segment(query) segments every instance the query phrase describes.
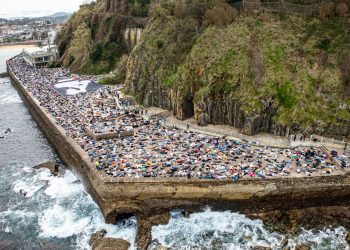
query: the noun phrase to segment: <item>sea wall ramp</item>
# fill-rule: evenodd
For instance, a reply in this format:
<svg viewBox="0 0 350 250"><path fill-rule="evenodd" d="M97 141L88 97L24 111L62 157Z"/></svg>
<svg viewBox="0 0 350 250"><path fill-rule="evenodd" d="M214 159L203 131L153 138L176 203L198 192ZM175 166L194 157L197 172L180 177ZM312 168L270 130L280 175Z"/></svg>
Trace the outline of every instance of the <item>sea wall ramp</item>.
<svg viewBox="0 0 350 250"><path fill-rule="evenodd" d="M178 178L116 178L107 176L104 172L96 170L95 166L90 161L88 157L75 141L67 135L62 127L56 124L55 119L41 107L39 102L20 82L8 66L8 72L13 85L17 90L34 119L64 163L75 171L84 183L87 189L99 206L107 222L112 223L131 215L136 215L139 221L137 238L139 248L146 248L150 241L151 226L163 220L154 219L172 209L182 208L192 212L206 205L210 205L219 210L229 209L249 213L279 210L299 209L310 207L346 205L350 204L350 178L349 174L312 177L294 178L256 179L243 179L235 182L228 180L205 180Z"/></svg>

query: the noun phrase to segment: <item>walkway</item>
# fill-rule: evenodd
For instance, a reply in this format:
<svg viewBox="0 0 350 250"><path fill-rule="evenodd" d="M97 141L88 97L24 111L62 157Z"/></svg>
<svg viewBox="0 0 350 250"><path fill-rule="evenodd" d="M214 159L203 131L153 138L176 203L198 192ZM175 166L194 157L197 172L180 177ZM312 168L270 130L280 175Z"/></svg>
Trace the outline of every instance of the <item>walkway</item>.
<svg viewBox="0 0 350 250"><path fill-rule="evenodd" d="M197 125L196 120L192 118L182 121L173 116L166 117L166 124L170 126L174 125L182 129L187 130L187 124L189 124L189 130L194 132L199 133L210 135L218 137L226 136L229 140L244 140L251 144L262 146L277 147L281 148L302 147L320 147L324 146L329 150L343 151L344 147L344 144L340 142L338 143L332 142L332 139L326 139L322 142L314 142L307 138L306 142L302 140L290 141L288 137L277 136L266 133L262 133L252 136L245 135L239 132L239 129L226 125L215 125L201 126ZM150 107L152 108L147 108L148 112L147 118L159 114L170 113L163 109L156 107ZM313 138L317 137L321 141L320 137L313 136ZM347 149L350 151L350 144ZM297 135L297 138L300 138L300 135Z"/></svg>

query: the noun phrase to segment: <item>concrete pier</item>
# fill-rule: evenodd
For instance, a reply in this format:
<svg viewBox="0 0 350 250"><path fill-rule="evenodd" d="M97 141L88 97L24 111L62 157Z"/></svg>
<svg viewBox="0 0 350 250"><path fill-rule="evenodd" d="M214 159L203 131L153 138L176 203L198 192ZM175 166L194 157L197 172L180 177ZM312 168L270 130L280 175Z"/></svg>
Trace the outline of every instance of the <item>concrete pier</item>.
<svg viewBox="0 0 350 250"><path fill-rule="evenodd" d="M238 181L176 178L117 178L108 176L95 168L87 155L72 138L68 137L62 127L56 124L55 119L41 107L37 99L31 95L15 76L8 66L8 72L13 85L17 90L31 114L63 162L77 174L101 209L107 223L114 223L119 219L134 215L138 218L138 230L137 241L139 249L145 249L150 242L151 226L160 222L159 216L173 209L182 208L192 212L206 205L211 205L215 209L229 209L246 213L269 212L279 210L301 209L311 207L350 205L350 175L345 173L340 175L295 178L291 177L260 179L243 179Z"/></svg>

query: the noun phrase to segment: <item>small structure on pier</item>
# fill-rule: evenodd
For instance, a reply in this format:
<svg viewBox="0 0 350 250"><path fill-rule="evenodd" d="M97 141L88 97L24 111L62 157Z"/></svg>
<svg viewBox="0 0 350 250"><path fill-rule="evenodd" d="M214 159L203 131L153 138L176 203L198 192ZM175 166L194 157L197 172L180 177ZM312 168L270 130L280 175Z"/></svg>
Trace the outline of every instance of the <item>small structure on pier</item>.
<svg viewBox="0 0 350 250"><path fill-rule="evenodd" d="M52 46L47 46L40 48L41 47L36 47L23 49L22 54L25 61L34 67L41 67L45 66L49 63L58 59L59 58L58 53L57 46L51 45Z"/></svg>

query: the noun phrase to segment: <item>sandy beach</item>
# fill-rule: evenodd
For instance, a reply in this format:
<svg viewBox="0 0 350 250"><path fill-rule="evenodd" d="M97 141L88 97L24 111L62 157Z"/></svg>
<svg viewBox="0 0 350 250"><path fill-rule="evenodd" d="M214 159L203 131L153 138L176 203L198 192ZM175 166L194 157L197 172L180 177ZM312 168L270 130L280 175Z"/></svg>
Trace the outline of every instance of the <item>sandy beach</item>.
<svg viewBox="0 0 350 250"><path fill-rule="evenodd" d="M21 44L23 45L0 45L0 52L3 51L15 50L29 48L36 47L36 45L27 45Z"/></svg>

